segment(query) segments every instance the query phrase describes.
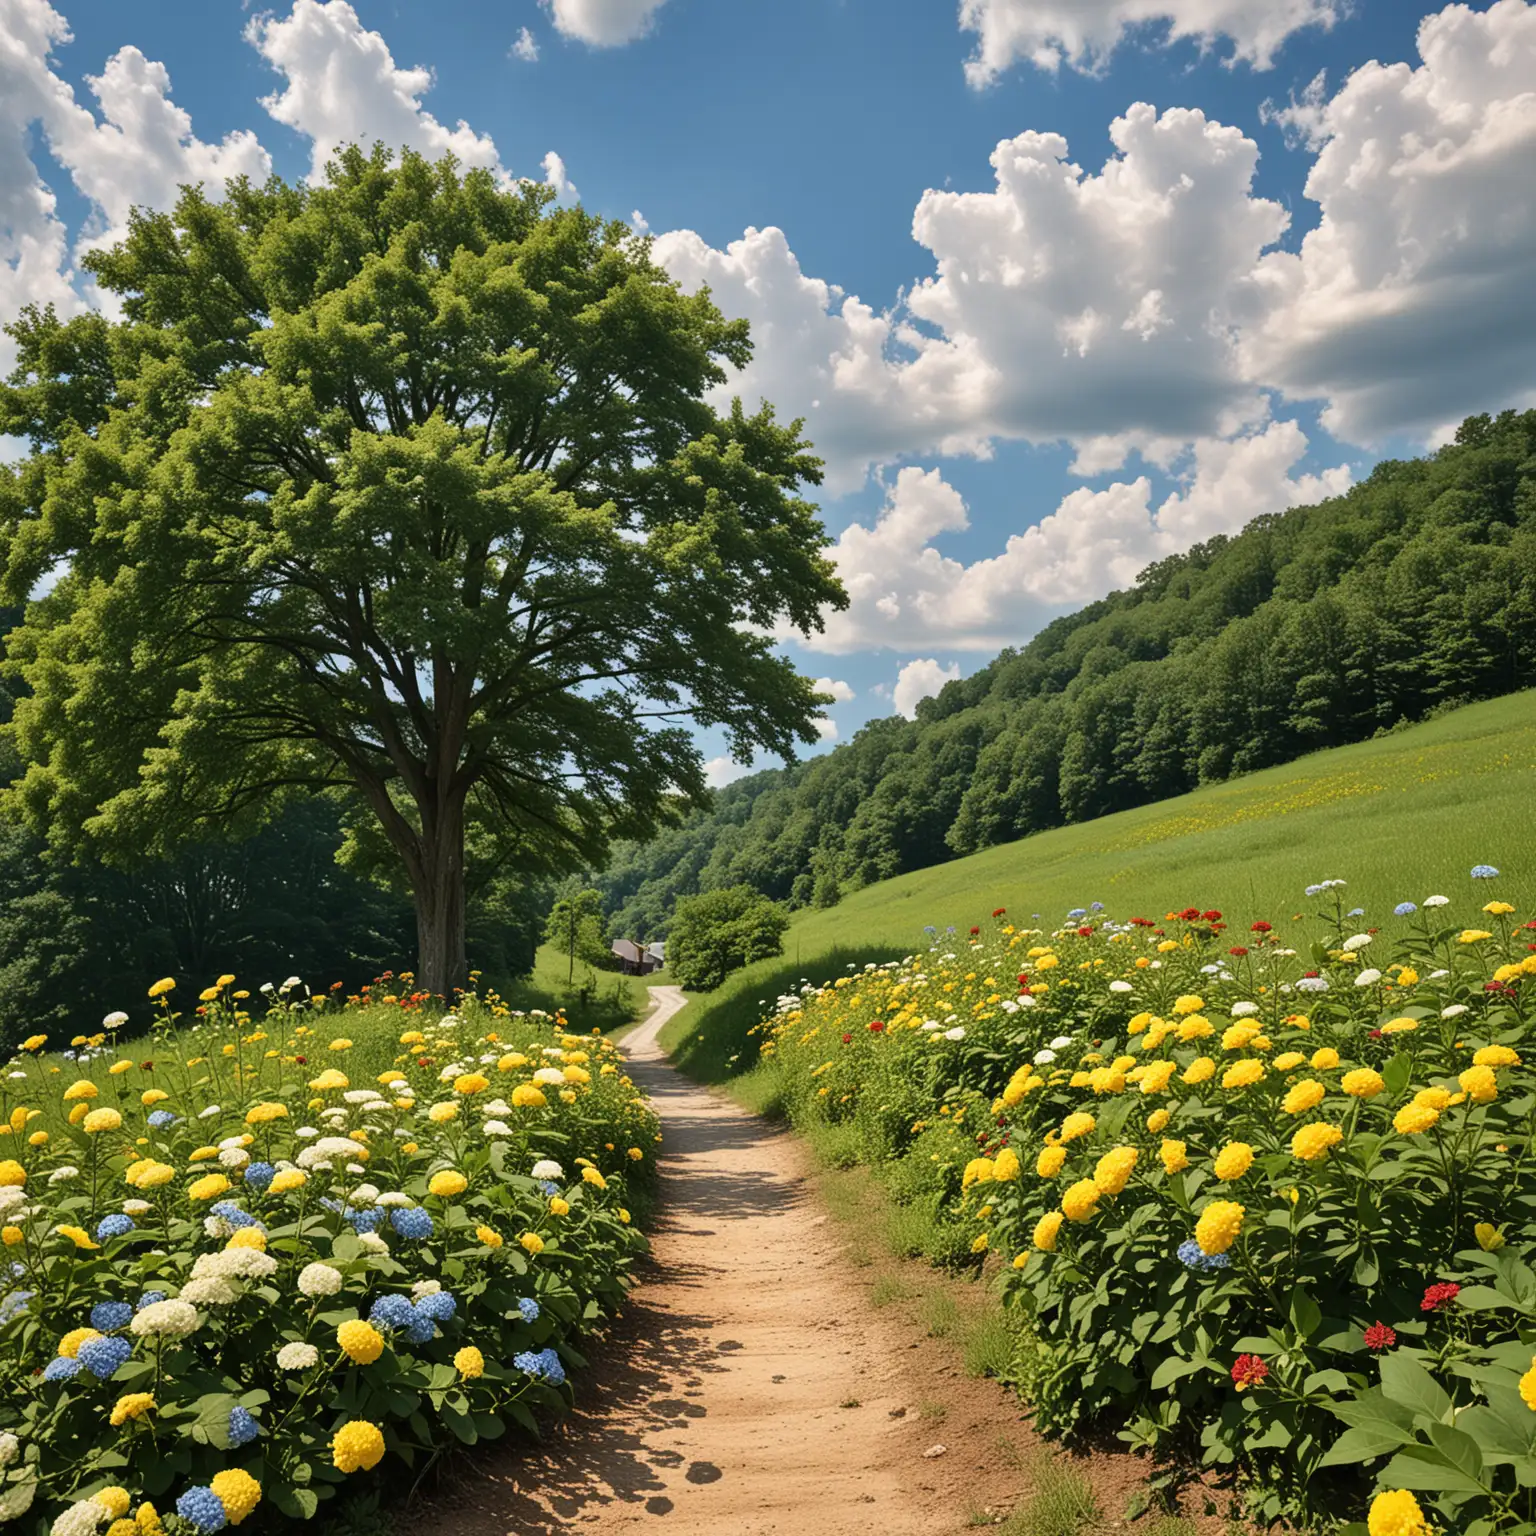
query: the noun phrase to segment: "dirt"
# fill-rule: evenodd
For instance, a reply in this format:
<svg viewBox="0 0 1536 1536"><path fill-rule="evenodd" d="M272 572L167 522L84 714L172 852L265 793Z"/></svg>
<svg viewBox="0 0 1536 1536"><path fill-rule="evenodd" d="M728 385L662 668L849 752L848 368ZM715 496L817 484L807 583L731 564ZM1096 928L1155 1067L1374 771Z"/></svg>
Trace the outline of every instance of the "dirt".
<svg viewBox="0 0 1536 1536"><path fill-rule="evenodd" d="M447 1536L533 1536L570 1529L602 1533L652 1528L671 1536L837 1536L854 1532L906 1536L956 1532L1010 1510L1025 1493L1036 1442L1016 1399L995 1383L966 1377L952 1342L929 1338L901 1309L872 1307L868 1274L849 1264L839 1231L819 1206L805 1149L791 1136L675 1072L658 1048L657 1031L684 1001L676 988L656 987L654 1011L625 1044L633 1076L650 1095L662 1121L660 1212L650 1259L623 1317L578 1380L578 1407L537 1446L506 1446L460 1463L448 1482L413 1509L409 1529L437 1528ZM1123 1457L1109 1457L1093 1477L1105 1514L1118 1515L1138 1474Z"/></svg>

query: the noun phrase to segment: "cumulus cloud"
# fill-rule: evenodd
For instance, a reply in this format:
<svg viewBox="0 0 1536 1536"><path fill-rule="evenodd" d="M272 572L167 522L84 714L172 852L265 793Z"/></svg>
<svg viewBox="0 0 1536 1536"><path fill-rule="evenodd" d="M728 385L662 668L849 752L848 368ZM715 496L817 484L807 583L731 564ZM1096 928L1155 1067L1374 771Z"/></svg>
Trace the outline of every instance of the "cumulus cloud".
<svg viewBox="0 0 1536 1536"><path fill-rule="evenodd" d="M822 742L829 743L838 740L839 731L836 722L827 716L818 716L813 719L813 724Z"/></svg>
<svg viewBox="0 0 1536 1536"><path fill-rule="evenodd" d="M1297 423L1285 420L1232 440L1205 439L1194 446L1181 486L1154 507L1149 477L1073 491L1040 522L1008 537L1002 552L966 563L946 555L936 545L942 537L970 527L966 503L939 471L906 467L898 473L873 527L854 523L844 530L831 553L850 598L848 610L828 614L826 630L803 643L823 653L842 654L878 647L909 652L933 648L988 651L1028 639L1051 618L1131 583L1150 562L1219 533L1233 533L1256 516L1341 493L1351 482L1347 465L1314 474L1293 472L1309 446Z"/></svg>
<svg viewBox="0 0 1536 1536"><path fill-rule="evenodd" d="M938 694L947 682L957 680L961 674L958 664L953 663L946 667L941 666L937 660L930 658L911 661L900 669L892 691L893 701L898 712L910 719L915 718L917 704L921 699Z"/></svg>
<svg viewBox="0 0 1536 1536"><path fill-rule="evenodd" d="M1099 69L1120 42L1135 30L1166 43L1194 38L1204 50L1226 39L1232 46L1229 62L1243 61L1260 69L1269 68L1277 51L1292 34L1307 26L1331 27L1346 9L1344 0L960 0L960 26L977 35L976 51L965 67L971 85L986 86L1014 64L1025 61L1052 72L1065 63L1084 72Z"/></svg>
<svg viewBox="0 0 1536 1536"><path fill-rule="evenodd" d="M431 69L398 67L381 33L365 28L349 0L295 0L289 16L261 15L248 22L245 37L271 66L286 77L286 87L263 98L262 104L275 119L313 140L311 181L323 180L324 167L343 143L358 142L366 148L379 139L392 148L409 147L435 159L450 151L466 166L502 169L495 144L489 136L476 133L463 119L451 130L422 106L420 98L433 86Z"/></svg>
<svg viewBox="0 0 1536 1536"><path fill-rule="evenodd" d="M544 155L542 163L546 182L556 193L559 198L565 201L573 202L579 199L579 191L569 178L563 158L553 150Z"/></svg>
<svg viewBox="0 0 1536 1536"><path fill-rule="evenodd" d="M1339 438L1366 443L1403 431L1432 432L1448 418L1536 399L1536 321L1530 299L1536 259L1536 8L1522 0L1498 0L1482 12L1457 4L1424 19L1417 34L1421 65L1369 63L1353 72L1332 99L1306 98L1288 118L1318 152L1304 190L1321 208L1321 219L1295 252L1271 251L1259 265L1266 321L1246 338L1246 369L1296 396L1325 399L1324 425Z"/></svg>
<svg viewBox="0 0 1536 1536"><path fill-rule="evenodd" d="M556 29L564 35L597 47L620 46L636 40L648 32L664 0L545 0Z"/></svg>
<svg viewBox="0 0 1536 1536"><path fill-rule="evenodd" d="M815 687L818 692L831 695L835 702L849 702L856 697L855 690L845 681L823 677L815 680Z"/></svg>
<svg viewBox="0 0 1536 1536"><path fill-rule="evenodd" d="M527 26L523 26L511 47L512 55L525 62L536 62L539 57L539 48L537 40Z"/></svg>
<svg viewBox="0 0 1536 1536"><path fill-rule="evenodd" d="M720 788L754 771L753 766L740 764L727 754L706 760L704 772L705 781L712 788Z"/></svg>

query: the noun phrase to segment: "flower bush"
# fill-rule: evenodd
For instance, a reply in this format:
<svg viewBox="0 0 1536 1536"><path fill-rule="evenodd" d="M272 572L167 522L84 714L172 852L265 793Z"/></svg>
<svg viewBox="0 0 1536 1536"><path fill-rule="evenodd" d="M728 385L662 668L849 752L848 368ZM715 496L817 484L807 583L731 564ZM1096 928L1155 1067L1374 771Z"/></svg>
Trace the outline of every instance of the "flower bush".
<svg viewBox="0 0 1536 1536"><path fill-rule="evenodd" d="M1095 905L1050 932L1016 927L998 912L989 931L935 939L929 951L785 997L761 1028L763 1057L793 1115L844 1124L862 1156L888 1165L905 1196L927 1198L954 1235L952 1254L1002 1256L1007 1297L1027 1321L1017 1374L1044 1427L1067 1432L1110 1414L1131 1443L1245 1469L1259 1515L1319 1514L1371 1472L1380 1485L1368 1529L1536 1530L1536 1284L1530 1218L1536 1207L1536 1085L1527 1037L1536 987L1536 927L1505 901L1467 894L1401 903L1378 923L1347 907L1342 880L1307 888L1318 910L1279 922L1197 908L1116 922ZM1497 869L1478 865L1473 882L1496 880Z"/></svg>
<svg viewBox="0 0 1536 1536"><path fill-rule="evenodd" d="M492 1438L567 1400L566 1368L582 1363L573 1338L620 1306L641 1238L626 1206L646 1201L657 1122L606 1039L572 1035L560 1017L513 1014L494 998L466 994L440 1018L420 993L375 991L351 1007L309 997L295 980L270 990L264 1017L228 975L202 993L194 1016L173 1013L169 978L150 989L159 1009L153 1034L117 1048L124 1013L60 1058L42 1055L46 1039L31 1037L0 1079L0 1240L10 1275L0 1303L0 1522L55 1536L201 1530L308 1517L347 1483L389 1462L416 1467L446 1446Z"/></svg>

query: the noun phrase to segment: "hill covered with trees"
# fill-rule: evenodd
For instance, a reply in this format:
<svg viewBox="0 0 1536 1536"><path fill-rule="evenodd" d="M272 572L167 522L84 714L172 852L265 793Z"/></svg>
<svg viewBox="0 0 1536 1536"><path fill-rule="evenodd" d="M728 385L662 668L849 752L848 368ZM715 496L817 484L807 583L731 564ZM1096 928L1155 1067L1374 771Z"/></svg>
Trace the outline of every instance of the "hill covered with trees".
<svg viewBox="0 0 1536 1536"><path fill-rule="evenodd" d="M1080 822L1411 723L1450 707L1527 687L1536 676L1536 410L1468 418L1449 445L1422 459L1382 462L1346 495L1252 520L1237 536L1219 536L1148 567L1133 586L1053 622L1032 640L919 704L916 717L873 721L846 744L807 762L758 773L718 792L714 804L646 843L621 846L600 880L616 932L660 936L679 896L743 883L794 906L834 904L845 891L1060 825Z"/></svg>

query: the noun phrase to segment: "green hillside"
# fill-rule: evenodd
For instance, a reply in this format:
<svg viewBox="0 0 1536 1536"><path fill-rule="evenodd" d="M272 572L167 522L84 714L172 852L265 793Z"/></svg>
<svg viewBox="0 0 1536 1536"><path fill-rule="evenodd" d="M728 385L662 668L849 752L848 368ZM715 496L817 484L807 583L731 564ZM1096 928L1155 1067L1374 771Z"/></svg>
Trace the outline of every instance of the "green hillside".
<svg viewBox="0 0 1536 1536"><path fill-rule="evenodd" d="M928 943L924 926L968 928L1004 906L1014 920L1058 922L1068 909L1101 900L1115 917L1159 917L1170 908L1216 907L1245 922L1262 917L1278 925L1316 905L1302 895L1306 885L1329 878L1345 878L1349 907L1364 907L1367 925L1399 902L1438 892L1468 900L1476 893L1468 873L1473 864L1490 863L1501 869L1500 894L1527 913L1536 902L1536 844L1528 828L1536 793L1536 690L1468 707L1376 740L1316 753L1285 765L1150 805L1034 836L860 889L829 910L802 912L791 926L783 959L749 968L677 1017L670 1032L684 1065L708 1078L723 1076L757 1014L757 1002L806 976L816 981L854 959L887 957Z"/></svg>

